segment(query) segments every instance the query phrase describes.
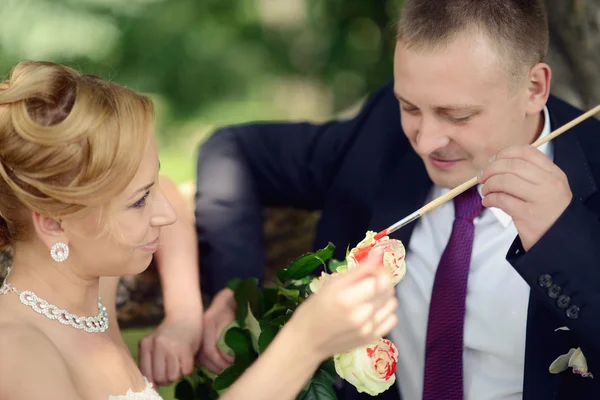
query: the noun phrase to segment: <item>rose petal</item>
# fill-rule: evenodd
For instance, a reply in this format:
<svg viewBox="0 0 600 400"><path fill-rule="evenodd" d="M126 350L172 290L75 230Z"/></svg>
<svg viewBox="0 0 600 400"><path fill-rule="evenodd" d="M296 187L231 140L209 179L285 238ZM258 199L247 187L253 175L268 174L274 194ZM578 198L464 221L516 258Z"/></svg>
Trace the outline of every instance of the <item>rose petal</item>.
<svg viewBox="0 0 600 400"><path fill-rule="evenodd" d="M573 372L580 375L584 377L593 377L591 373L589 373L587 365L587 361L580 348L577 348L570 357L568 362L568 366L573 368Z"/></svg>
<svg viewBox="0 0 600 400"><path fill-rule="evenodd" d="M401 241L394 239L390 239L386 236L376 241L374 237L376 233L372 231L368 231L365 238L354 248L350 251L346 258L348 270L358 267L360 263L370 255L373 250L378 249L382 249L381 264L391 273L392 283L395 287L406 275L405 248Z"/></svg>
<svg viewBox="0 0 600 400"><path fill-rule="evenodd" d="M571 348L567 354L564 354L555 359L555 361L550 365L549 370L550 373L557 374L564 371L565 370L569 367L569 361L572 355L574 354L575 350L574 348Z"/></svg>

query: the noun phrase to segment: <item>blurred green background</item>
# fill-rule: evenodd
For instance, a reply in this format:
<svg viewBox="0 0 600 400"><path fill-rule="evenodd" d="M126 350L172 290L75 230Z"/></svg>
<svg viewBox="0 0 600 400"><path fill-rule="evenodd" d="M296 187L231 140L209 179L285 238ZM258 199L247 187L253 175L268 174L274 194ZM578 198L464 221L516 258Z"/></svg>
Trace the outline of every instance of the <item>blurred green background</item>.
<svg viewBox="0 0 600 400"><path fill-rule="evenodd" d="M287 119L323 120L353 107L370 91L392 77L393 25L400 0L95 0L0 0L0 69L5 76L19 60L26 59L60 62L149 94L154 98L158 109L157 126L163 172L179 183L193 179L196 148L202 139L218 125L254 120Z"/></svg>

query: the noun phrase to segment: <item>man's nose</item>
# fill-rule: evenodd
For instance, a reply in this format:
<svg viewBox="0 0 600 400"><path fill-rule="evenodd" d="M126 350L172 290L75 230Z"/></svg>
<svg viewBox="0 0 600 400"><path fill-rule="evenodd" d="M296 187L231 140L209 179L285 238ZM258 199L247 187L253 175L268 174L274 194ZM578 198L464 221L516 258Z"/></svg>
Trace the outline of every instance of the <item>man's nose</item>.
<svg viewBox="0 0 600 400"><path fill-rule="evenodd" d="M421 154L430 154L441 148L446 147L450 142L450 138L444 133L444 129L441 123L440 123L433 117L428 117L424 116L421 120L415 140L416 151Z"/></svg>

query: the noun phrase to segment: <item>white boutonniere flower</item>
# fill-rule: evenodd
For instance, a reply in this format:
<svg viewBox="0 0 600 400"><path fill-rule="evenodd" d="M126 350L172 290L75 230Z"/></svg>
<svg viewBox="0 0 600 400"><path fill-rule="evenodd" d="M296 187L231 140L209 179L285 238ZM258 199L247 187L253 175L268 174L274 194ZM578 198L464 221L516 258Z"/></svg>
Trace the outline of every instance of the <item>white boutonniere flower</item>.
<svg viewBox="0 0 600 400"><path fill-rule="evenodd" d="M560 356L550 365L549 370L550 373L557 374L562 372L569 368L572 368L572 372L586 378L593 378L593 374L588 370L587 361L580 348L571 348L569 352ZM569 330L569 327L561 327L556 330Z"/></svg>

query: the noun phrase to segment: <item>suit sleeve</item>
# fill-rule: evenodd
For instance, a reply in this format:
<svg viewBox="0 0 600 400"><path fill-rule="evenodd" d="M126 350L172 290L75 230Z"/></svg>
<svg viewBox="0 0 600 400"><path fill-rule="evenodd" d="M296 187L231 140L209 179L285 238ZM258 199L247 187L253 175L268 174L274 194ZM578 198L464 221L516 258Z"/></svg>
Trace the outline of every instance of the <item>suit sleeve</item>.
<svg viewBox="0 0 600 400"><path fill-rule="evenodd" d="M390 84L381 89L370 98L355 118L345 121L334 121L323 124L297 123L260 123L225 127L216 131L199 149L197 163L197 189L195 209L200 258L201 278L205 291L210 295L214 294L235 277L262 277L265 260L262 208L266 206L285 206L313 210L322 209L331 183L349 147L363 126L364 121L384 96L392 92Z"/></svg>
<svg viewBox="0 0 600 400"><path fill-rule="evenodd" d="M532 296L547 306L556 316L558 326L566 326L571 330L587 359L590 371L597 373L600 366L600 295L600 218L575 197L565 211L550 229L528 252L524 251L519 237L513 244L508 253L507 259L531 287Z"/></svg>

